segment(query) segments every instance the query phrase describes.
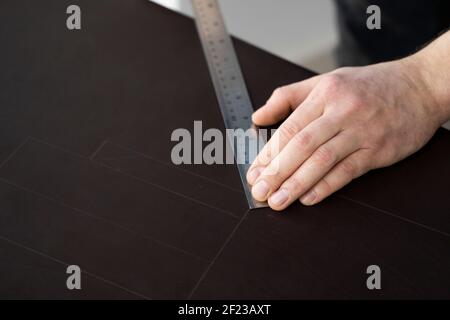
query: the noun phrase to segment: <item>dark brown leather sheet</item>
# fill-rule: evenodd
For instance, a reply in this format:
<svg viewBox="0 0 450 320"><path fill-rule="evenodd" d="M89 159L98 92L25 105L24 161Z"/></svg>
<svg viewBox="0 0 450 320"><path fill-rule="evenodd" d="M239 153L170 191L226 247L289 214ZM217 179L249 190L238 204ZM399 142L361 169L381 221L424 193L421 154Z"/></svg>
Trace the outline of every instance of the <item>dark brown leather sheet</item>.
<svg viewBox="0 0 450 320"><path fill-rule="evenodd" d="M268 209L248 211L237 169L231 165L211 166L201 165L176 167L171 162L171 132L177 128L192 128L194 120L202 120L204 128L223 128L223 123L193 21L145 0L1 0L0 8L0 298L124 298L128 299L219 298L281 299L312 298L450 298L450 132L439 131L428 146L409 159L390 168L370 173L316 207L306 208L297 203L280 216ZM254 105L260 106L276 87L310 77L312 73L238 40L234 42ZM66 7L76 3L82 8L82 31L69 31L66 27ZM371 265L381 266L383 289L372 291L366 288L366 268ZM82 289L69 291L66 286L67 265L79 265L82 271Z"/></svg>

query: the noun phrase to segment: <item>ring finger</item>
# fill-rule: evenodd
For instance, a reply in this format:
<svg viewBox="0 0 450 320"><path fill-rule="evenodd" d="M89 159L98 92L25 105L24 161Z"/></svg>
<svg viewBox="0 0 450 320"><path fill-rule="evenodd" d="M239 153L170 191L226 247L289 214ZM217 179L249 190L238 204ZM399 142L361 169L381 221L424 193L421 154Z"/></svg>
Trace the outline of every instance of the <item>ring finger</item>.
<svg viewBox="0 0 450 320"><path fill-rule="evenodd" d="M269 205L275 210L282 210L298 199L309 190L322 178L338 163L345 158L359 149L359 142L355 135L350 134L349 132L343 131L335 137L318 148L300 167L295 173L282 184L278 191L273 194L269 199Z"/></svg>

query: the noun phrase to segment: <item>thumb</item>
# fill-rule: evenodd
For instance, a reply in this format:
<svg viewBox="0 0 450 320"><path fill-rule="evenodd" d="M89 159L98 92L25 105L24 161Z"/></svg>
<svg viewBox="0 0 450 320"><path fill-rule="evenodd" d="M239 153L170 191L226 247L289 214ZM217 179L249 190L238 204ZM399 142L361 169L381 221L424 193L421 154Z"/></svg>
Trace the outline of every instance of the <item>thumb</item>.
<svg viewBox="0 0 450 320"><path fill-rule="evenodd" d="M303 102L312 90L319 80L321 76L316 76L303 81L280 87L275 90L265 105L252 114L252 121L259 126L267 126L275 124L283 120L284 119Z"/></svg>

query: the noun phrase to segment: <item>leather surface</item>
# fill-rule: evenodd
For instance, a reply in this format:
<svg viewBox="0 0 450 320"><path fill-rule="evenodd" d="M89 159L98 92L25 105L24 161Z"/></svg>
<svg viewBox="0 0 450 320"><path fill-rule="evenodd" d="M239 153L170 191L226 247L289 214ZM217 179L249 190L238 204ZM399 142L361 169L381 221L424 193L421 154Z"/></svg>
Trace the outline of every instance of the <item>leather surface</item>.
<svg viewBox="0 0 450 320"><path fill-rule="evenodd" d="M170 160L170 135L175 128L193 128L193 120L202 120L204 128L224 128L193 21L145 0L41 0L3 0L0 4L0 204L0 298L122 298L126 299L221 298L450 298L450 208L447 183L450 179L450 132L439 131L430 144L415 156L390 168L370 173L314 208L304 208L297 202L281 216L266 209L249 212L236 168L232 165L210 166L174 166ZM312 73L235 39L235 45L254 105L260 106L276 87L310 77ZM68 31L65 25L66 7L77 3L82 9L82 31ZM73 264L82 268L82 291L66 289L66 267ZM382 272L382 291L369 291L366 286L368 265L380 265Z"/></svg>

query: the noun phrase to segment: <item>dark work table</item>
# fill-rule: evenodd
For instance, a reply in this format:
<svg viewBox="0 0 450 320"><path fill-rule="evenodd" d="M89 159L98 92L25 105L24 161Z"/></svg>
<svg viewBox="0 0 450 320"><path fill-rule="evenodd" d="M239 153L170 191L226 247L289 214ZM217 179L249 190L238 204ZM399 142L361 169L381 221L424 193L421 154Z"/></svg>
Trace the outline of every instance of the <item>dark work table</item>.
<svg viewBox="0 0 450 320"><path fill-rule="evenodd" d="M144 0L1 0L0 8L0 298L127 299L276 299L319 298L407 299L450 298L450 132L441 129L422 151L395 166L369 173L317 206L310 208L295 204L281 215L266 209L248 211L237 169L232 165L204 165L176 166L171 163L171 132L177 128L192 128L194 120L202 120L204 128L223 128L223 123L198 37L192 20ZM275 87L308 78L312 73L236 39L235 45L254 106L262 106ZM70 32L66 27L66 7L77 3L82 9L82 30ZM66 267L77 264L82 269L82 290L67 290ZM368 290L366 268L378 264L382 273L382 290Z"/></svg>

